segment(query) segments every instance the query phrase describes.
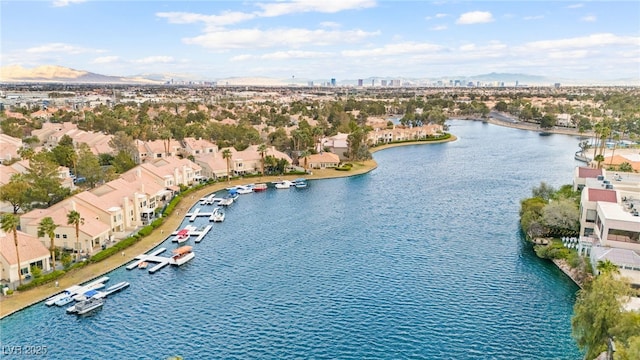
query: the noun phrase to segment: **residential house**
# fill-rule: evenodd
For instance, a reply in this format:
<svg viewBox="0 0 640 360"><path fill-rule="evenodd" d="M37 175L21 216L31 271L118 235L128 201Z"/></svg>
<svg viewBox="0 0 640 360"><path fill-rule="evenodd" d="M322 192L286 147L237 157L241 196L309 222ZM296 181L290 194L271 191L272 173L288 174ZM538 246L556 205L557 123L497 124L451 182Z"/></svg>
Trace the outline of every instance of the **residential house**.
<svg viewBox="0 0 640 360"><path fill-rule="evenodd" d="M217 145L207 140L203 139L198 139L191 137L185 137L182 142L184 148L184 152L188 155L197 156L203 154L210 154L214 153L218 151Z"/></svg>
<svg viewBox="0 0 640 360"><path fill-rule="evenodd" d="M347 154L349 148L347 139L349 134L339 133L333 136L322 138L319 142L317 152L324 152L328 151L339 156L340 160L347 160L348 158Z"/></svg>
<svg viewBox="0 0 640 360"><path fill-rule="evenodd" d="M40 242L37 238L21 231L17 231L18 245L18 249L20 260L20 264L18 264L15 244L12 232L6 233L0 230L0 259L1 273L0 280L5 283L9 283L10 287L15 287L15 283L19 281L19 276L25 277L31 274L31 267L34 266L41 268L45 272L51 270L50 259L50 253L47 247Z"/></svg>
<svg viewBox="0 0 640 360"><path fill-rule="evenodd" d="M136 141L136 152L133 157L136 163L141 163L169 157L176 157L183 146L176 139L170 139L166 140L160 139L159 140L143 142L139 140Z"/></svg>
<svg viewBox="0 0 640 360"><path fill-rule="evenodd" d="M20 225L22 230L26 233L37 238L39 224L42 219L46 217L51 217L58 226L55 231L55 237L54 242L55 246L67 250L89 255L100 249L100 246L109 240L109 224L104 220L109 218L110 214L105 213L93 206L87 204L81 199L75 196L57 203L46 209L35 209L25 214L20 217ZM75 209L80 215L83 223L79 226L79 232L77 240L76 238L75 225L68 224L68 214ZM44 244L48 244L49 240L48 236L44 236L39 239Z"/></svg>
<svg viewBox="0 0 640 360"><path fill-rule="evenodd" d="M367 142L374 145L383 144L394 142L403 141L418 140L437 135L443 131L442 126L437 124L430 124L416 127L395 126L391 129L379 127L367 133Z"/></svg>
<svg viewBox="0 0 640 360"><path fill-rule="evenodd" d="M300 159L300 164L308 169L314 169L333 168L338 167L340 161L340 157L334 153L326 152L316 154L312 154Z"/></svg>
<svg viewBox="0 0 640 360"><path fill-rule="evenodd" d="M17 138L12 137L5 134L0 134L0 163L4 164L5 162L9 162L20 158L18 154L18 150L23 146L22 140Z"/></svg>

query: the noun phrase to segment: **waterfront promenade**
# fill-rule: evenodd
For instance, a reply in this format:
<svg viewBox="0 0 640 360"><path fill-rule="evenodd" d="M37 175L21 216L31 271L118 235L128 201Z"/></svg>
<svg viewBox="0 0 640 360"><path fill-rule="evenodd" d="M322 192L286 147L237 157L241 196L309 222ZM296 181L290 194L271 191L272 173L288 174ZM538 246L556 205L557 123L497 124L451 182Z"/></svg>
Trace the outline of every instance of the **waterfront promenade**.
<svg viewBox="0 0 640 360"><path fill-rule="evenodd" d="M165 218L164 222L149 235L143 238L137 243L125 250L124 256L117 254L97 263L92 263L82 268L71 271L58 280L58 288L53 282L22 292L18 291L10 296L0 296L0 319L24 308L46 299L71 286L85 282L109 272L134 260L135 256L147 252L160 244L174 231L180 226L187 211L202 197L231 186L260 182L271 182L281 180L292 180L301 176L298 175L289 175L287 176L276 176L254 177L243 179L235 179L230 182L223 181L201 188L182 199L171 214ZM375 160L369 160L362 162L356 162L350 171L338 171L334 169L313 169L311 174L304 176L310 180L325 179L360 175L369 172L377 167ZM449 139L441 141L423 142L411 142L383 145L370 150L374 152L392 147L421 144L427 145L437 143L455 141L456 137L452 135Z"/></svg>

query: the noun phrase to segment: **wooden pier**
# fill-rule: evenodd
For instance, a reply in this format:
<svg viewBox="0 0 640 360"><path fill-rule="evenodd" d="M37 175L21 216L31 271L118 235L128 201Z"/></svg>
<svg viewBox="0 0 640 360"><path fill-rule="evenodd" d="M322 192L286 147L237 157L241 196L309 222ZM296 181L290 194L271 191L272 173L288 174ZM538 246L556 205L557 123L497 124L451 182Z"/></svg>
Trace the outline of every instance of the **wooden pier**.
<svg viewBox="0 0 640 360"><path fill-rule="evenodd" d="M194 212L190 212L185 215L185 218L188 218L192 223L196 218L197 217L209 217L209 218L215 213L217 208L212 212L202 212L201 213L200 208L195 208Z"/></svg>
<svg viewBox="0 0 640 360"><path fill-rule="evenodd" d="M136 256L134 261L125 267L128 271L138 267L141 262L151 262L158 264L149 269L149 273L154 273L169 264L170 258L157 256L167 250L165 248L160 248L149 254L143 254Z"/></svg>

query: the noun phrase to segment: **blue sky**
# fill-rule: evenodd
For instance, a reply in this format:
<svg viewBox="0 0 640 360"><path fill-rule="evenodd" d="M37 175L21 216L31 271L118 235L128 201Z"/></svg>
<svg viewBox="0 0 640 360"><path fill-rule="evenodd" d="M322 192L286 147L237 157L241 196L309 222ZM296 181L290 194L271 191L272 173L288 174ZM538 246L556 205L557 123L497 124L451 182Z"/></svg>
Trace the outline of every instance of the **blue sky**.
<svg viewBox="0 0 640 360"><path fill-rule="evenodd" d="M625 78L640 78L640 2L546 1L437 1L322 0L244 1L94 1L90 0L16 1L0 0L1 32L0 64L31 68L42 65L57 65L108 75L124 76L153 73L190 74L204 81L237 76L309 79L352 79L376 76L430 78L445 76L464 76L495 72L521 73L559 78L598 80Z"/></svg>

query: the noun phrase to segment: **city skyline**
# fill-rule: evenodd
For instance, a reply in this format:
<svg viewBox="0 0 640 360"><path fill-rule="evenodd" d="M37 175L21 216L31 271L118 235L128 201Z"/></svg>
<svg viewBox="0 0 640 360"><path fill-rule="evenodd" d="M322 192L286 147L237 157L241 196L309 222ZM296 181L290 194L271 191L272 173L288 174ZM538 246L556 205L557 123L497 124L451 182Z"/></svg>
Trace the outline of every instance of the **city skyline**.
<svg viewBox="0 0 640 360"><path fill-rule="evenodd" d="M130 76L144 74L184 74L200 80L213 80L232 77L258 77L312 79L357 79L375 77L436 78L444 76L470 76L485 73L521 73L561 79L591 80L640 79L640 4L633 2L458 2L376 1L372 0L245 2L205 2L143 1L121 2L72 0L50 1L2 1L2 67L17 65L27 68L55 65L112 76Z"/></svg>

